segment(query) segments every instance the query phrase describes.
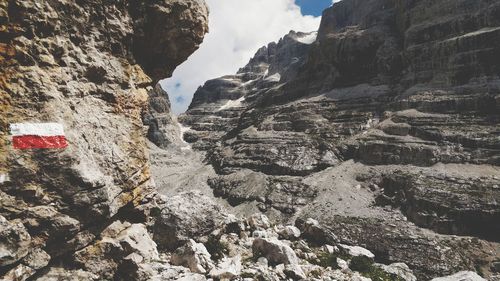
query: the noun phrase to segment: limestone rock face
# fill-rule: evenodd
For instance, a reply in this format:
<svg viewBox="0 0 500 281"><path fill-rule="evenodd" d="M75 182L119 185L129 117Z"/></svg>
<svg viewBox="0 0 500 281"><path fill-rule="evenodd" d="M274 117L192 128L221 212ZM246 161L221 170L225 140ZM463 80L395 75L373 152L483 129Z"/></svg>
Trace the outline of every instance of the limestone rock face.
<svg viewBox="0 0 500 281"><path fill-rule="evenodd" d="M176 120L171 111L171 106L167 92L160 87L162 86L158 83L148 94L149 106L147 112L144 113L143 118L143 123L149 127L147 135L148 139L160 148L167 148L168 146L182 143L182 138L180 128Z"/></svg>
<svg viewBox="0 0 500 281"><path fill-rule="evenodd" d="M167 199L165 205L162 205L160 213L153 227L154 237L161 249L174 250L186 242L192 240L198 241L205 238L213 231L225 221L226 214L223 208L208 197L196 191L179 194Z"/></svg>
<svg viewBox="0 0 500 281"><path fill-rule="evenodd" d="M198 90L188 111L178 120L190 129L183 136L196 149L207 151L209 160L219 174L208 181L214 192L238 208L253 206L279 220L296 218L303 235L323 232L320 242L329 237L332 241L361 246L373 252L382 254L387 262L404 262L414 269L416 277L424 280L462 270L476 270L487 276L494 274L494 262L500 260L500 247L498 243L500 151L499 127L500 67L500 1L441 0L435 1L343 0L325 11L318 34L290 33L281 40L259 50L247 65L236 74L211 80ZM322 227L306 229L304 222L309 218L316 219Z"/></svg>
<svg viewBox="0 0 500 281"><path fill-rule="evenodd" d="M65 272L64 268L75 266L70 258L75 251L98 246L100 233L120 217L131 219L136 206L147 203L151 191L148 151L141 117L148 107L148 94L154 82L171 75L174 68L183 61L198 47L207 31L207 6L200 0L110 1L35 1L15 0L0 2L0 207L1 225L11 229L11 235L1 235L2 252L1 263L12 267L27 266L33 270L25 278L38 272L41 280L84 280L101 279L99 275L79 271ZM13 148L9 128L11 123L38 123L52 122L62 124L69 146L64 149L17 150ZM27 247L43 250L58 269L46 269L44 265L21 259L27 252Z"/></svg>

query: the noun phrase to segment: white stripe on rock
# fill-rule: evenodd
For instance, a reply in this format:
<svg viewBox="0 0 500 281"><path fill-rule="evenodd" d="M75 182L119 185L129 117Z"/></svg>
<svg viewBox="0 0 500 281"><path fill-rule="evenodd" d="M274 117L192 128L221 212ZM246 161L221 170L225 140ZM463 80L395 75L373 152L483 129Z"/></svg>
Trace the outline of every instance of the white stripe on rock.
<svg viewBox="0 0 500 281"><path fill-rule="evenodd" d="M10 125L11 134L14 136L32 135L39 136L64 136L64 129L62 124L56 123L15 123Z"/></svg>
<svg viewBox="0 0 500 281"><path fill-rule="evenodd" d="M8 182L9 180L9 176L6 174L0 174L0 184L5 183L3 182Z"/></svg>

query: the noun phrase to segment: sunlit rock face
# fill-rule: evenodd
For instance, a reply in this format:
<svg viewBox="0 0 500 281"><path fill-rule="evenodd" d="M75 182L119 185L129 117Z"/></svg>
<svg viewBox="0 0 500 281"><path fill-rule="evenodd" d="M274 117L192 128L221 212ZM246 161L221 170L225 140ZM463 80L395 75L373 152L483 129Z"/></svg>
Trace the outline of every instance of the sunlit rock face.
<svg viewBox="0 0 500 281"><path fill-rule="evenodd" d="M207 8L203 1L194 0L130 1L32 1L16 0L0 2L0 180L0 215L7 220L4 225L17 231L16 238L9 240L7 247L20 246L7 259L1 258L0 274L16 274L23 271L23 280L35 275L39 277L46 272L45 267L55 265L62 268L51 272L51 277L60 280L72 275L63 268L84 269L90 272L74 273L74 278L103 279L102 272L111 277L119 267L120 260L110 260L109 247L99 255L94 251L101 251L99 246L112 244L117 258L133 253L130 249L123 249L110 239L137 239L139 243L152 244L143 226L127 223L120 226L124 234L111 233L105 242L99 241L101 231L118 219L140 222L143 218L124 214L134 213L135 207L146 203L151 190L149 166L142 115L148 109L148 92L159 79L170 76L175 67L196 50L207 30ZM12 146L9 125L13 123L40 123L45 122L62 124L68 147L60 149L17 150ZM73 254L77 249L92 256L92 262L87 264L84 255L79 256L76 268ZM30 264L34 252L40 261L37 265ZM155 257L144 255L144 261Z"/></svg>
<svg viewBox="0 0 500 281"><path fill-rule="evenodd" d="M313 217L324 223L344 242L363 245L384 257L386 261L404 261L424 279L461 270L475 270L489 276L496 272L490 263L499 259L498 223L500 212L500 167L500 102L500 1L440 1L344 0L325 10L318 35L291 33L279 41L259 50L251 61L236 74L211 80L198 90L188 111L179 119L189 129L183 137L197 149L208 151L208 159L219 174L208 182L216 193L235 206L252 205L276 219Z"/></svg>

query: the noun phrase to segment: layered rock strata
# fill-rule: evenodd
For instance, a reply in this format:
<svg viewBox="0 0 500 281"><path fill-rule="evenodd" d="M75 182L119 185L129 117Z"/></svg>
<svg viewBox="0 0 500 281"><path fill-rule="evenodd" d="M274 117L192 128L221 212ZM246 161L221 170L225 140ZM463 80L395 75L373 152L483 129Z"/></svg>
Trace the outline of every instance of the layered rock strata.
<svg viewBox="0 0 500 281"><path fill-rule="evenodd" d="M441 274L453 274L456 269L476 271L486 276L499 275L494 265L500 259L498 239L500 165L500 84L499 79L500 1L437 1L343 0L325 11L316 41L313 34L290 33L281 40L259 50L253 59L235 75L211 80L198 90L189 109L180 121L191 128L183 137L195 148L206 151L218 175L209 181L215 193L236 206L253 205L277 220L317 218L343 241L366 246L385 262L406 262L423 281Z"/></svg>

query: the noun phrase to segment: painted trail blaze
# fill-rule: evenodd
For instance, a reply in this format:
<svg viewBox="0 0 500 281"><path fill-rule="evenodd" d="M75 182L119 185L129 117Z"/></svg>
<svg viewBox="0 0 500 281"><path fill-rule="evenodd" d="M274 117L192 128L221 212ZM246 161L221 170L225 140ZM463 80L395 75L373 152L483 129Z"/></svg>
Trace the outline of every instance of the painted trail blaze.
<svg viewBox="0 0 500 281"><path fill-rule="evenodd" d="M10 125L10 128L13 138L12 142L15 149L49 149L66 148L68 145L64 132L63 124L53 123L16 123Z"/></svg>

